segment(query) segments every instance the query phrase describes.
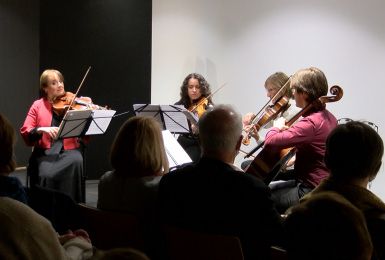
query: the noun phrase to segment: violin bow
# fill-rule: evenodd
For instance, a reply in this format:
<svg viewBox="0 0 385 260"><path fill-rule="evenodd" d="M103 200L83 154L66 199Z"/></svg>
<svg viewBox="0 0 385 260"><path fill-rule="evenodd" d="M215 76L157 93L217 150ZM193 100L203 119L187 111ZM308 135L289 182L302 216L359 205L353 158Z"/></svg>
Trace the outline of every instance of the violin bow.
<svg viewBox="0 0 385 260"><path fill-rule="evenodd" d="M76 92L73 99L72 98L71 102L69 106L69 109L68 108L67 113L70 108L71 108L81 88L91 68L91 67L90 65L86 72ZM59 129L62 129L63 120L62 120L59 126ZM57 139L57 138L58 137L54 138Z"/></svg>
<svg viewBox="0 0 385 260"><path fill-rule="evenodd" d="M75 93L74 97L71 102L69 106L69 108L71 108L81 88L91 68L91 67L90 65L86 72L79 86L78 87L77 91Z"/></svg>
<svg viewBox="0 0 385 260"><path fill-rule="evenodd" d="M291 74L288 79L285 83L272 98L268 100L266 104L258 111L256 115L250 123L253 124L254 122L254 120L258 119L258 115L263 111L264 111L269 104L272 103L273 100L277 99L278 96L284 91L287 86L288 82L289 83L292 76Z"/></svg>

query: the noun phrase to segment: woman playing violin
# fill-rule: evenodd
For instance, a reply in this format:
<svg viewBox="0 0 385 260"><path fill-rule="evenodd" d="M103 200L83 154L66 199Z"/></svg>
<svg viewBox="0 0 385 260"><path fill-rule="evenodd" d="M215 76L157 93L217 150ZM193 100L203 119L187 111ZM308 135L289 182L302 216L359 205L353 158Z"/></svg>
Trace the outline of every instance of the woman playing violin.
<svg viewBox="0 0 385 260"><path fill-rule="evenodd" d="M81 185L81 180L83 172L83 158L80 149L80 142L79 138L69 138L56 140L58 132L59 126L63 118L63 114L55 113L53 108L58 98L66 94L64 87L64 80L63 76L59 71L50 69L43 72L40 78L40 90L41 98L35 101L30 108L20 132L26 144L34 147L29 163L27 171L31 181L31 186L36 185L58 190L68 194L76 201L80 202L82 198Z"/></svg>
<svg viewBox="0 0 385 260"><path fill-rule="evenodd" d="M273 100L273 99L281 88L287 83L287 87L283 90L282 95L289 98L289 102L287 106L283 109L281 113L278 114L276 118L282 117L288 119L295 115L299 110L295 105L293 98L292 92L289 86L290 86L289 77L285 73L281 72L276 72L268 77L265 82L264 86L266 91L267 96L272 103L277 100ZM243 127L246 132L250 132L251 136L258 142L262 141L257 131L250 130L254 127L251 120L257 116L253 113L247 113L243 118ZM267 129L272 127L274 119L261 127Z"/></svg>
<svg viewBox="0 0 385 260"><path fill-rule="evenodd" d="M276 117L269 122L261 126L264 129L268 129L272 127L275 120L281 117L289 119L295 115L299 110L295 105L292 92L290 86L289 77L285 73L281 72L275 72L266 79L264 86L266 91L266 95L272 103L277 100L273 100L273 99L281 88L285 86L285 88L282 92L282 96L286 96L289 100L288 103ZM253 119L257 116L253 113L248 113L242 118L243 125L243 129L247 135L248 134L256 140L258 144L262 142L263 138L259 134L256 128L253 123ZM251 163L251 160L247 160L242 163L241 168L244 169Z"/></svg>
<svg viewBox="0 0 385 260"><path fill-rule="evenodd" d="M197 73L190 73L184 80L180 89L180 100L174 105L182 105L189 110L198 116L198 118L205 112L207 108L213 105L211 98L211 93L210 86L203 76ZM178 141L181 145L186 151L194 162L199 160L201 151L199 145L195 130L197 129L195 125L191 125L191 133L187 135L179 135Z"/></svg>
<svg viewBox="0 0 385 260"><path fill-rule="evenodd" d="M301 118L289 128L285 126L285 120L282 118L274 122L274 126L267 133L265 139L265 145L264 149L274 151L292 147L296 147L296 158L292 174L293 178L282 183L276 187L273 182L270 186L272 190L272 197L276 204L278 210L282 213L288 208L298 203L300 198L313 189L324 179L330 174L326 167L324 162L325 146L326 139L328 135L337 125L337 121L333 114L326 109L324 104L315 102L319 98L326 95L328 91L328 85L326 77L322 71L314 67L300 70L292 77L290 85L295 99L296 106L303 109L309 104L313 104L310 110L303 114Z"/></svg>

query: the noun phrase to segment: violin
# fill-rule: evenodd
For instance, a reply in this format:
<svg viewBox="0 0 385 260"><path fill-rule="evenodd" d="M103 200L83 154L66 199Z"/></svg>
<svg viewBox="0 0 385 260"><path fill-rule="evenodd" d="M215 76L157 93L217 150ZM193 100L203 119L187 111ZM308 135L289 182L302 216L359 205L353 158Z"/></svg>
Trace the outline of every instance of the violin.
<svg viewBox="0 0 385 260"><path fill-rule="evenodd" d="M206 110L209 104L209 99L206 97L201 97L198 101L192 104L188 109L188 111L193 112L191 113L195 113L199 116L197 117L200 118Z"/></svg>
<svg viewBox="0 0 385 260"><path fill-rule="evenodd" d="M295 154L295 148L287 148L280 151L271 151L263 148L260 152L245 171L246 172L258 177L264 180L265 184L269 184L277 175L284 165L281 160L287 161L291 158L287 158ZM330 88L330 92L333 96L323 96L310 103L290 119L285 125L289 127L301 116L309 111L314 108L319 107L325 106L325 103L331 102L335 102L341 99L343 95L343 91L341 87L335 85ZM245 158L251 156L258 149L264 145L263 142L245 156Z"/></svg>
<svg viewBox="0 0 385 260"><path fill-rule="evenodd" d="M262 108L252 119L250 123L250 130L246 131L246 134L242 140L243 145L250 145L250 140L252 133L257 132L264 126L273 120L276 119L279 114L285 112L290 106L289 102L291 98L284 93L288 91L286 91L290 84L291 75L285 83L278 91ZM272 103L272 105L268 105Z"/></svg>
<svg viewBox="0 0 385 260"><path fill-rule="evenodd" d="M250 143L251 134L255 131L258 132L260 129L271 121L277 118L277 116L287 110L290 106L289 102L290 98L286 96L281 96L274 105L269 106L260 117L254 116L251 122L252 127L250 129L246 134L241 142L245 145L249 145Z"/></svg>
<svg viewBox="0 0 385 260"><path fill-rule="evenodd" d="M188 112L189 111L198 115L198 118L200 118L210 105L211 101L211 96L212 96L224 87L225 87L227 83L225 83L222 85L212 93L206 97L201 97L188 108Z"/></svg>
<svg viewBox="0 0 385 260"><path fill-rule="evenodd" d="M104 107L102 107L92 103L92 99L88 97L77 97L74 93L66 91L64 95L57 97L53 102L53 112L59 116L63 116L68 110L77 110L94 109L92 110L99 109L107 109Z"/></svg>

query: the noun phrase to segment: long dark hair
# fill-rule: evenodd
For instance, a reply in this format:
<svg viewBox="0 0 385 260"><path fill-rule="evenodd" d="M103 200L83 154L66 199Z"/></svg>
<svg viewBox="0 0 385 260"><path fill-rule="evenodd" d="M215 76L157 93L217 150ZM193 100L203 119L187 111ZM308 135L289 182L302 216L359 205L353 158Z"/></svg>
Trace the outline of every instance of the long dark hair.
<svg viewBox="0 0 385 260"><path fill-rule="evenodd" d="M197 73L190 73L184 80L180 89L180 100L177 102L185 106L185 108L189 108L192 104L188 95L188 82L191 78L196 79L198 80L200 88L200 92L202 96L203 97L207 97L212 94L211 93L210 86L203 76ZM210 96L209 99L208 97L209 104L213 104Z"/></svg>

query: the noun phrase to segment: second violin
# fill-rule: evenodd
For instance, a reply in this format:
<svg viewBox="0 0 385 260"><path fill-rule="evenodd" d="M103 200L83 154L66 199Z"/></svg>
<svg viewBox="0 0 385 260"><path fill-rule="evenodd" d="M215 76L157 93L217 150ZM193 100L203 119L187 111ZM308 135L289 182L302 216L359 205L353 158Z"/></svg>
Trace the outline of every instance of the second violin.
<svg viewBox="0 0 385 260"><path fill-rule="evenodd" d="M268 77L265 82L264 86L266 91L267 96L269 99L267 103L260 109L256 115L251 113L244 116L243 121L244 132L245 132L242 142L245 146L250 144L250 138L253 137L258 141L260 141L260 138L258 132L261 128L270 128L272 125L272 121L281 116L285 118L288 118L295 114L298 110L295 106L291 105L292 101L292 93L290 89L290 78L285 73L281 72L276 72Z"/></svg>

